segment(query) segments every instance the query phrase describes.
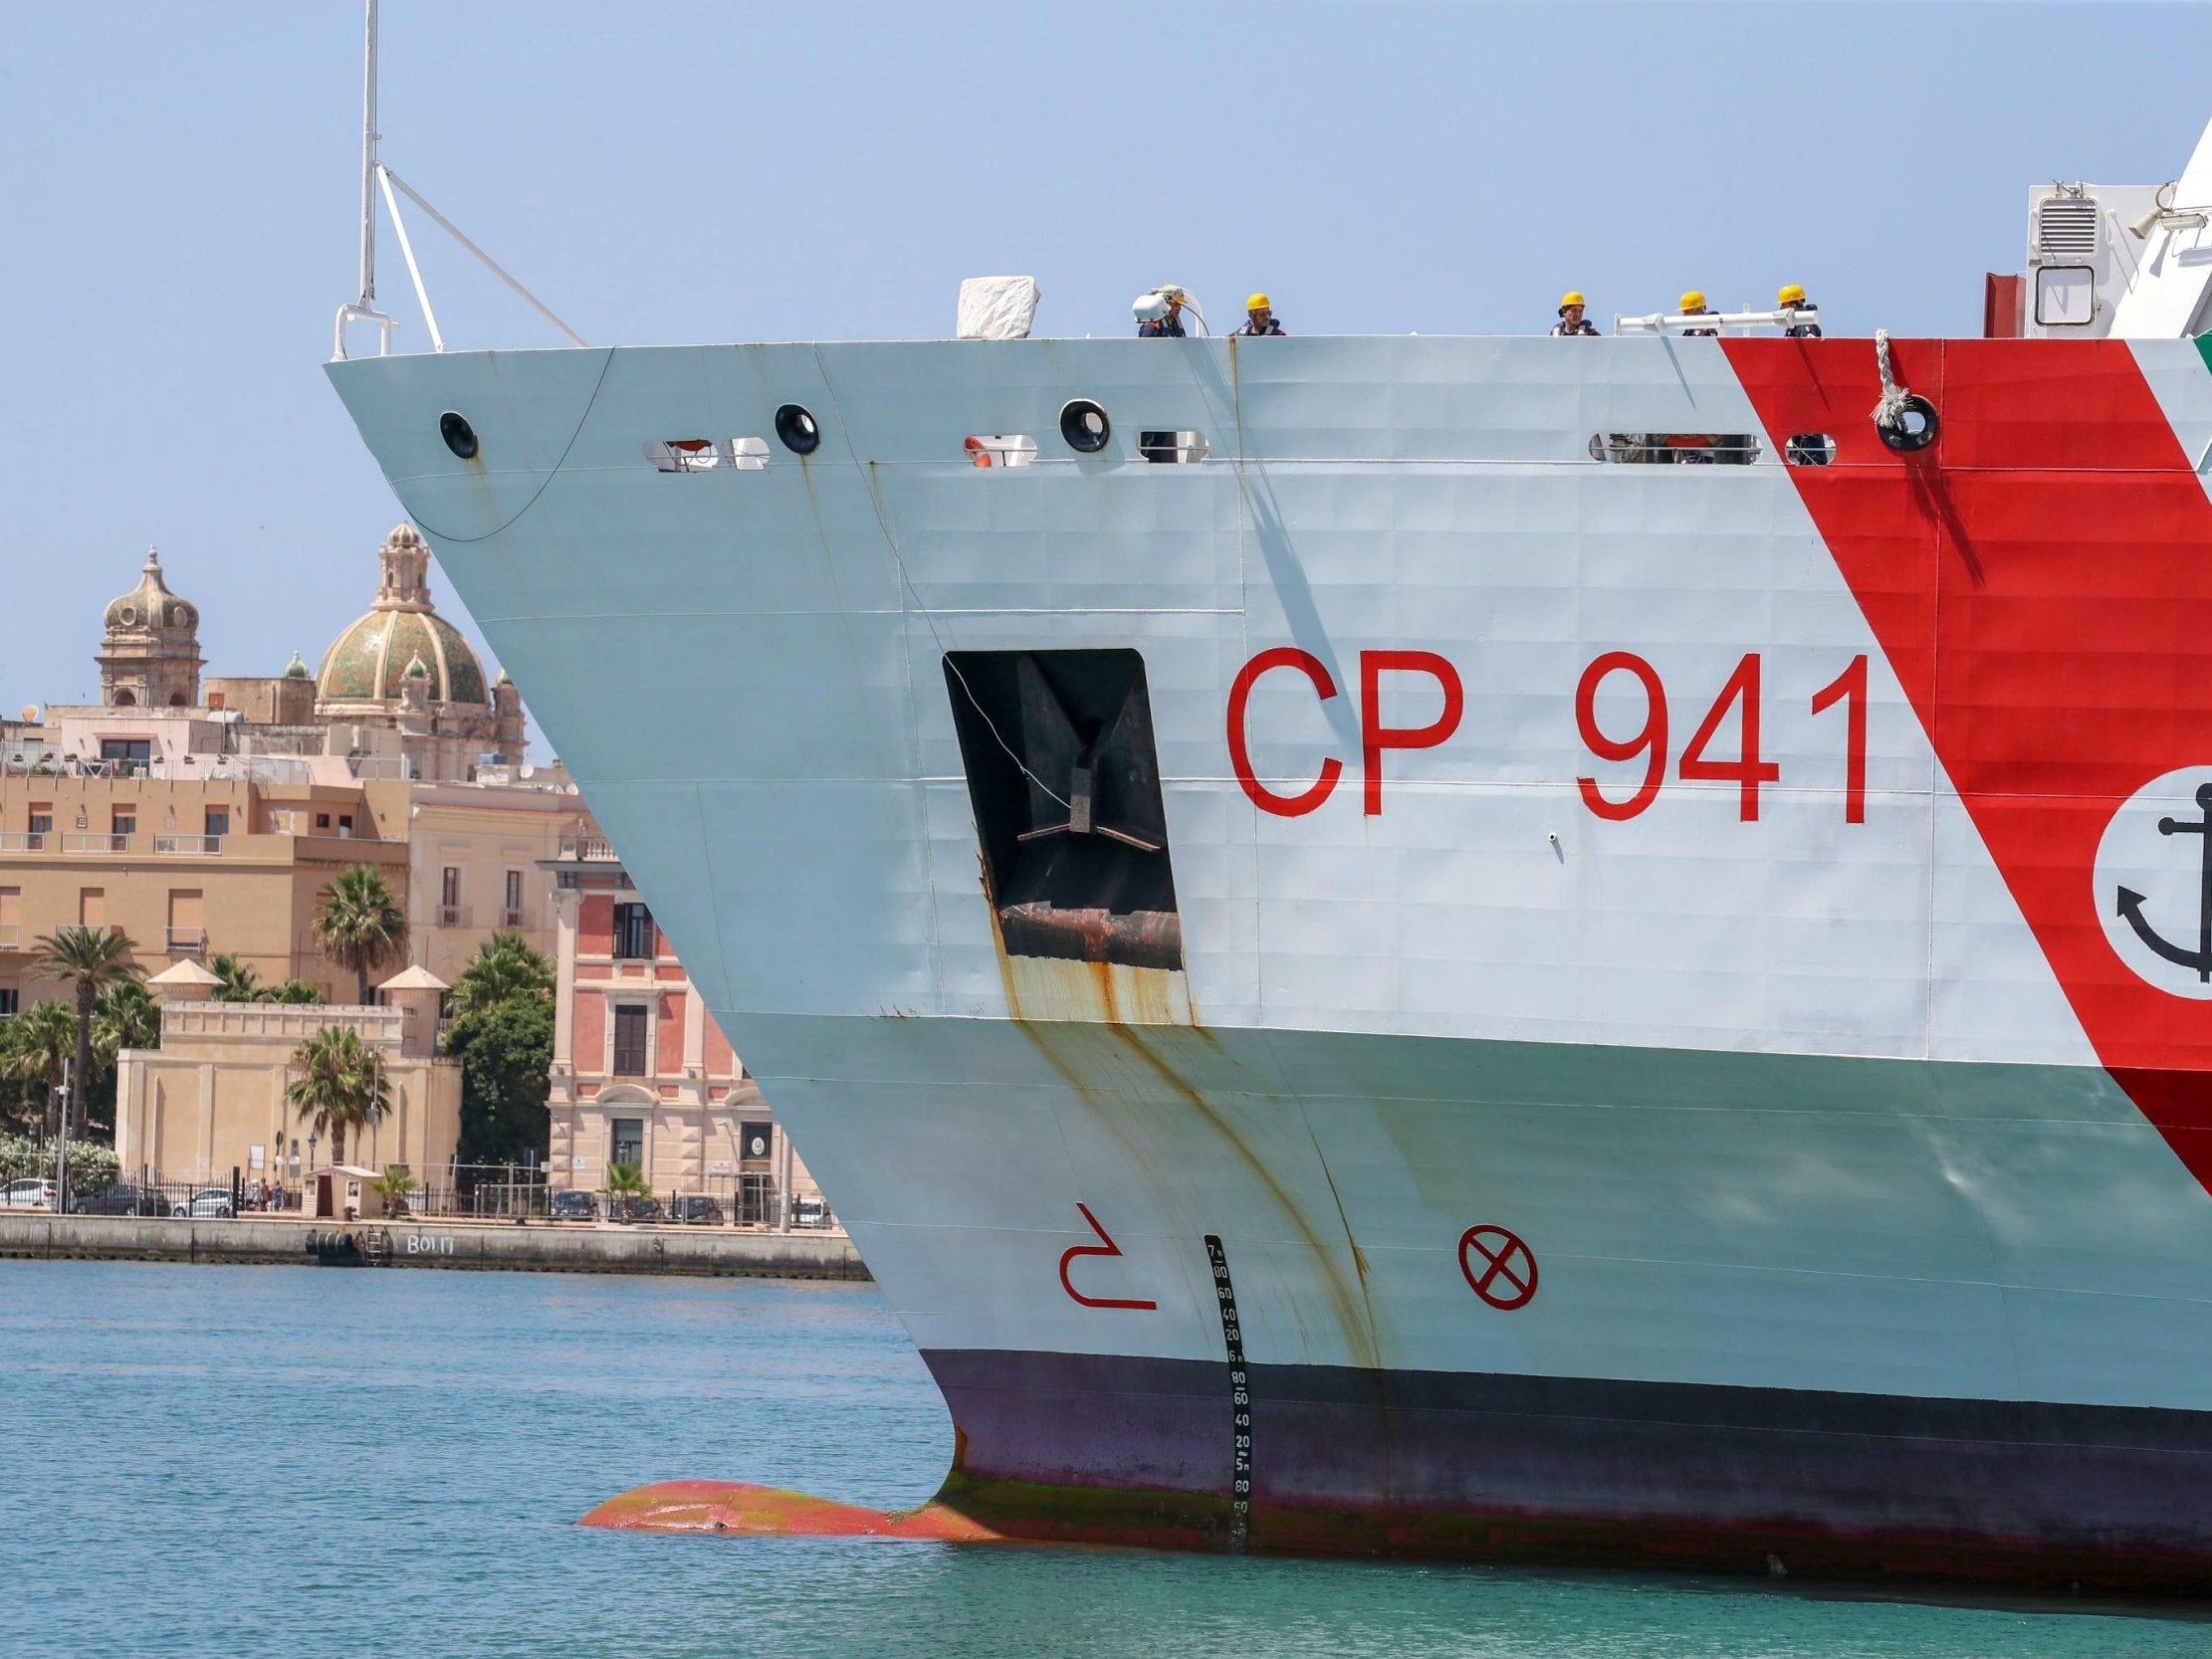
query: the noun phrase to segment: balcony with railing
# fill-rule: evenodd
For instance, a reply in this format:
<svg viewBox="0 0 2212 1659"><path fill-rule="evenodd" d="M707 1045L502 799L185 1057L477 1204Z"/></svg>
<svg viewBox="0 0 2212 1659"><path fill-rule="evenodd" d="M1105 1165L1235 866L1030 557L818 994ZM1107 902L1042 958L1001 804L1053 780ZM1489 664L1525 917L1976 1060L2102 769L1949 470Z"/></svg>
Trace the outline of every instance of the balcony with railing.
<svg viewBox="0 0 2212 1659"><path fill-rule="evenodd" d="M205 953L207 946L207 934L205 929L194 927L186 928L170 927L165 930L165 945L168 953L174 955L200 956Z"/></svg>
<svg viewBox="0 0 2212 1659"><path fill-rule="evenodd" d="M564 861L605 862L619 862L618 854L602 836L570 834L562 837L559 846L559 860Z"/></svg>
<svg viewBox="0 0 2212 1659"><path fill-rule="evenodd" d="M435 926L441 929L466 929L473 925L469 908L461 905L437 905Z"/></svg>
<svg viewBox="0 0 2212 1659"><path fill-rule="evenodd" d="M220 835L197 835L156 833L152 839L152 852L158 856L218 856L222 853L225 837Z"/></svg>
<svg viewBox="0 0 2212 1659"><path fill-rule="evenodd" d="M0 853L36 853L45 851L52 838L52 832L0 832Z"/></svg>
<svg viewBox="0 0 2212 1659"><path fill-rule="evenodd" d="M62 850L66 853L121 854L128 852L130 836L128 832L107 832L70 831L62 833Z"/></svg>
<svg viewBox="0 0 2212 1659"><path fill-rule="evenodd" d="M500 913L500 929L508 931L529 931L533 926L530 911L520 908L503 908Z"/></svg>

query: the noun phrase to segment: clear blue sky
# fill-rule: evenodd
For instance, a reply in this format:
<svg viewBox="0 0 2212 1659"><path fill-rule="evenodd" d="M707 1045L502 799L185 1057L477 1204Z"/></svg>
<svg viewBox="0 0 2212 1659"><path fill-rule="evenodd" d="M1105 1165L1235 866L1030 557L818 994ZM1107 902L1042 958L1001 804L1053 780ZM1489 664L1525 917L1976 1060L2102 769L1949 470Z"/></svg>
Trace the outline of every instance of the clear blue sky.
<svg viewBox="0 0 2212 1659"><path fill-rule="evenodd" d="M2156 182L2178 173L2211 111L2212 10L2200 7L1486 5L937 6L384 0L385 158L596 343L946 334L963 275L1028 271L1043 287L1040 333L1127 332L1131 296L1168 279L1194 289L1219 324L1262 285L1293 331L1538 331L1564 285L1588 289L1598 313L1655 309L1691 284L1732 305L1801 280L1843 331L1978 332L1982 272L2021 268L2026 189L2040 179ZM212 673L277 673L296 647L312 662L373 592L373 548L398 512L321 374L334 309L355 287L359 9L353 0L77 5L0 6L0 310L7 331L0 488L7 515L0 706L92 698L100 606L131 585L145 544L159 542L176 588L199 603ZM418 217L414 228L449 341L459 347L553 343L549 330ZM389 237L379 285L409 350L427 346Z"/></svg>

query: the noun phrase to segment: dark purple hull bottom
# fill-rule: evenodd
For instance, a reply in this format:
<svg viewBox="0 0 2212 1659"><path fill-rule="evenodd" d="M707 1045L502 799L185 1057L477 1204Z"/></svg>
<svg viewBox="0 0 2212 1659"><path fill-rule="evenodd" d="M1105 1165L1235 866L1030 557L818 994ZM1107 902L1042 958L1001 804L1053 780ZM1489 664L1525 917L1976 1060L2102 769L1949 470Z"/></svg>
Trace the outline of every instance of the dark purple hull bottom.
<svg viewBox="0 0 2212 1659"><path fill-rule="evenodd" d="M1636 1564L1826 1575L1896 1575L2212 1593L2212 1413L1519 1376L1252 1365L1250 1548L1269 1551ZM955 1470L940 1501L1008 1536L1176 1547L1223 1547L1229 1539L1232 1430L1227 1368L1222 1363L1012 1351L941 1350L926 1353L958 1428Z"/></svg>

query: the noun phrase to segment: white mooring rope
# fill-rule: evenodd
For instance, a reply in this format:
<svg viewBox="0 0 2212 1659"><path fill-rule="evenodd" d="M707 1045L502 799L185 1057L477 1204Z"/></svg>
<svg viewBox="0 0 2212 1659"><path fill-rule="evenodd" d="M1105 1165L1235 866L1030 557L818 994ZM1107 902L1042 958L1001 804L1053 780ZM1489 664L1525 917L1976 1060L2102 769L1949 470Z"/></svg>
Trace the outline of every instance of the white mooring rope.
<svg viewBox="0 0 2212 1659"><path fill-rule="evenodd" d="M1871 415L1877 426L1892 431L1902 431L1910 390L1899 385L1892 372L1889 335L1886 329L1877 329L1874 335L1882 390L1880 400Z"/></svg>

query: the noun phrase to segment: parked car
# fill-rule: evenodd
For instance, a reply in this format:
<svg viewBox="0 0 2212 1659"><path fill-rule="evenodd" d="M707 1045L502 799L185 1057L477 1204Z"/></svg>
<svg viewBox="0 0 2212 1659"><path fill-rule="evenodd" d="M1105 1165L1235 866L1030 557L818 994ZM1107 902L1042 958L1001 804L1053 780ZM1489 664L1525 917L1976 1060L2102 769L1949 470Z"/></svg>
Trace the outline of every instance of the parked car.
<svg viewBox="0 0 2212 1659"><path fill-rule="evenodd" d="M659 1200L651 1196L632 1196L609 1198L609 1212L612 1219L628 1222L658 1221L664 1218L663 1208Z"/></svg>
<svg viewBox="0 0 2212 1659"><path fill-rule="evenodd" d="M682 1195L674 1199L670 1219L687 1224L724 1225L726 1220L725 1212L717 1199L710 1195Z"/></svg>
<svg viewBox="0 0 2212 1659"><path fill-rule="evenodd" d="M148 1217L167 1217L180 1212L155 1188L129 1183L113 1183L76 1201L72 1207L73 1213L92 1215L128 1215Z"/></svg>
<svg viewBox="0 0 2212 1659"><path fill-rule="evenodd" d="M57 1187L53 1180L38 1178L13 1180L0 1193L0 1209L39 1209L50 1210L56 1207Z"/></svg>
<svg viewBox="0 0 2212 1659"><path fill-rule="evenodd" d="M548 1212L549 1219L559 1221L589 1221L597 1218L598 1208L594 1194L580 1190L565 1189L553 1192L550 1198Z"/></svg>
<svg viewBox="0 0 2212 1659"><path fill-rule="evenodd" d="M235 1212L231 1190L226 1187L208 1187L193 1192L187 1200L176 1208L176 1214L197 1218L234 1218Z"/></svg>
<svg viewBox="0 0 2212 1659"><path fill-rule="evenodd" d="M817 1196L797 1196L791 1200L791 1223L792 1227L826 1228L832 1223L827 1201Z"/></svg>

